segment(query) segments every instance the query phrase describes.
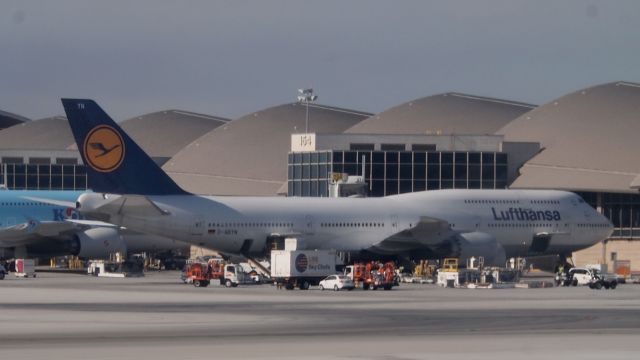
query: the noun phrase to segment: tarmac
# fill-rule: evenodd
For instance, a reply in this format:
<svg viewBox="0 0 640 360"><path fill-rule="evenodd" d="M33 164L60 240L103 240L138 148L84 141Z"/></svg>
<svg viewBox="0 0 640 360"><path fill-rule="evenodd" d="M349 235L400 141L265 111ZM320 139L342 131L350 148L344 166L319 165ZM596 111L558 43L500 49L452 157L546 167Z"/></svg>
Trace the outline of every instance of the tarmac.
<svg viewBox="0 0 640 360"><path fill-rule="evenodd" d="M11 274L0 282L0 354L7 359L206 359L437 359L494 359L503 358L532 359L633 359L640 355L640 285L621 285L615 290L592 290L586 287L528 289L445 289L434 285L404 284L390 291L363 291L279 290L270 285L250 285L231 288L216 286L197 288L180 282L178 271L152 272L141 278L99 278L75 274L39 273L37 278L16 278Z"/></svg>

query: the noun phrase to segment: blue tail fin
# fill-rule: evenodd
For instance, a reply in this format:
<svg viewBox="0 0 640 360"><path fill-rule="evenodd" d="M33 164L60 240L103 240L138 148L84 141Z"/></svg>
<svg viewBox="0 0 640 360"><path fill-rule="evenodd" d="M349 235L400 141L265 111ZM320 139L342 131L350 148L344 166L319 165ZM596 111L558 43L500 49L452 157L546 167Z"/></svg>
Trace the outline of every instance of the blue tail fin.
<svg viewBox="0 0 640 360"><path fill-rule="evenodd" d="M89 187L95 192L119 194L162 195L187 194L92 100L80 99L61 99L72 131L79 150L87 169Z"/></svg>

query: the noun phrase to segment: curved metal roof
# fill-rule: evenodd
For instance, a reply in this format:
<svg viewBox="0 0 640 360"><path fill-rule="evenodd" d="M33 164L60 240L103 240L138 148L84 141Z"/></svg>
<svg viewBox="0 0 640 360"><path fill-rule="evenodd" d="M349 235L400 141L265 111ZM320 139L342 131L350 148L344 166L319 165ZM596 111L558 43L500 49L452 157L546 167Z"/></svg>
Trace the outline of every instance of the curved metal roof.
<svg viewBox="0 0 640 360"><path fill-rule="evenodd" d="M179 110L167 110L146 114L123 121L120 125L147 153L157 158L170 158L183 148L193 141L217 127L227 123L229 119Z"/></svg>
<svg viewBox="0 0 640 360"><path fill-rule="evenodd" d="M398 105L371 117L355 125L345 133L398 134L492 134L506 124L535 107L535 105L457 93L446 93L418 99Z"/></svg>
<svg viewBox="0 0 640 360"><path fill-rule="evenodd" d="M584 89L561 97L522 116L500 129L497 134L505 134L505 141L529 141L540 142L543 150L520 169L521 174L511 186L515 188L555 188L575 190L628 192L634 179L640 174L640 163L637 158L640 148L638 137L640 133L640 84L624 82L613 82Z"/></svg>
<svg viewBox="0 0 640 360"><path fill-rule="evenodd" d="M193 142L175 155L163 168L186 190L202 194L235 195L275 195L287 178L287 154L290 150L291 134L305 132L305 106L297 103L292 103L273 107L249 114L217 128ZM372 114L314 104L309 106L309 132L340 133Z"/></svg>
<svg viewBox="0 0 640 360"><path fill-rule="evenodd" d="M4 129L0 133L0 149L7 150L65 150L70 149L72 144L75 145L73 137L66 118L61 116L57 116L26 122Z"/></svg>
<svg viewBox="0 0 640 360"><path fill-rule="evenodd" d="M178 110L167 110L143 115L123 121L120 125L151 157L162 159L168 159L189 143L218 126L230 121L227 119ZM52 117L23 123L0 131L0 149L10 150L78 150L66 118L62 116Z"/></svg>
<svg viewBox="0 0 640 360"><path fill-rule="evenodd" d="M0 130L19 124L25 122L29 121L29 119L15 114L3 111L0 110Z"/></svg>

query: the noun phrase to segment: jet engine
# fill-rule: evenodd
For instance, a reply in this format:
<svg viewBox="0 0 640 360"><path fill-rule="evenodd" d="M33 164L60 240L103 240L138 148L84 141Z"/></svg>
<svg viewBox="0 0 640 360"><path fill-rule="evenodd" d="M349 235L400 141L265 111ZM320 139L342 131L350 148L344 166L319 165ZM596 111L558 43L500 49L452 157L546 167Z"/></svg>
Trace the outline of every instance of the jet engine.
<svg viewBox="0 0 640 360"><path fill-rule="evenodd" d="M120 197L120 195L89 193L82 193L76 201L76 210L77 210L84 215L92 219L109 222L110 216L99 210L101 207L114 201Z"/></svg>
<svg viewBox="0 0 640 360"><path fill-rule="evenodd" d="M504 266L506 260L506 256L504 248L496 240L492 235L478 232L460 234L453 242L452 250L455 256L460 258L461 263L466 263L469 258L474 257L476 258L483 257L485 266Z"/></svg>
<svg viewBox="0 0 640 360"><path fill-rule="evenodd" d="M108 258L110 254L118 252L126 255L126 244L116 228L96 227L74 234L71 243L71 253L82 258L97 259L103 259Z"/></svg>

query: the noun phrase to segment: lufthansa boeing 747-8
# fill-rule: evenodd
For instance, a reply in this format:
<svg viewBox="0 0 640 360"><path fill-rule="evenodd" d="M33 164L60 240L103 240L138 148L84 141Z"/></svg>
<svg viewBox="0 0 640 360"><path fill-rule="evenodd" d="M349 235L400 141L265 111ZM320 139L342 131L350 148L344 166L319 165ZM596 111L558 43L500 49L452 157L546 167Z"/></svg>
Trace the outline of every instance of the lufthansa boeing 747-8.
<svg viewBox="0 0 640 360"><path fill-rule="evenodd" d="M449 256L461 257L484 256L486 264L503 264L506 257L552 254L569 255L574 251L588 247L608 237L612 231L612 223L572 192L544 190L443 190L419 192L376 198L315 198L198 196L184 191L92 100L62 99L63 105L88 172L90 186L94 192L80 195L77 205L79 211L138 232L160 235L203 246L226 253L253 254L265 253L272 246L271 242L287 237L300 237L309 249L323 248L355 253L363 252L419 258Z"/></svg>

